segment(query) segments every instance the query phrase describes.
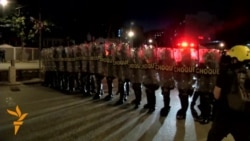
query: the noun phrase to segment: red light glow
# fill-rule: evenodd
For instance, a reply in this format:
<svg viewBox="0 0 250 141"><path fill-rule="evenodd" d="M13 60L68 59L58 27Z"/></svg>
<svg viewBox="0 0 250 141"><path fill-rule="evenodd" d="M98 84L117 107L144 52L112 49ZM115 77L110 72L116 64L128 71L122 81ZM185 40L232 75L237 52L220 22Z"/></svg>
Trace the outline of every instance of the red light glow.
<svg viewBox="0 0 250 141"><path fill-rule="evenodd" d="M203 40L205 38L202 36L198 36L198 39Z"/></svg>
<svg viewBox="0 0 250 141"><path fill-rule="evenodd" d="M181 45L183 47L187 47L188 45L188 43L186 42L182 42Z"/></svg>

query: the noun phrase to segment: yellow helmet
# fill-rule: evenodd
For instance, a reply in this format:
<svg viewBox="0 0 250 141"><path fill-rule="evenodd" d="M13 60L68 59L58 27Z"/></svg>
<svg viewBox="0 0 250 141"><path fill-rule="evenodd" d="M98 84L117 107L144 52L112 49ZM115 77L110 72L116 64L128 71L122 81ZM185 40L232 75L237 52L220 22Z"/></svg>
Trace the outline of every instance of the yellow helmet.
<svg viewBox="0 0 250 141"><path fill-rule="evenodd" d="M247 46L243 45L235 45L237 46L233 46L231 49L227 51L227 55L233 58L234 58L234 57L238 59L238 61L242 61L241 62L246 60L250 60L250 50Z"/></svg>

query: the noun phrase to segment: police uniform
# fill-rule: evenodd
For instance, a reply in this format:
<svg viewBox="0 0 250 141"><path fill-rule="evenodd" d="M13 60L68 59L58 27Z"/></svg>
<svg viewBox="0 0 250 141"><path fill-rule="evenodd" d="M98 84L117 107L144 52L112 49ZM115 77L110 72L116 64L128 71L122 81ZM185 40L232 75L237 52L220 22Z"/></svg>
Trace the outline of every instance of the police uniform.
<svg viewBox="0 0 250 141"><path fill-rule="evenodd" d="M194 117L198 119L201 124L206 124L210 122L212 111L212 101L213 89L215 85L216 79L216 77L219 73L219 50L213 49L199 49L200 54L202 54L202 58L199 58L199 64L196 70L197 79L196 90L194 94L193 99L191 103L191 111ZM200 97L200 103L198 107L200 109L201 113L199 117L195 117L197 116L197 112L196 112L194 107L196 100L199 95Z"/></svg>
<svg viewBox="0 0 250 141"><path fill-rule="evenodd" d="M155 69L156 56L155 55L155 48L148 46L144 48L144 56L142 64L143 74L143 85L145 88L146 95L147 99L147 104L144 105L144 108L148 108L150 110L147 112L151 112L155 111L156 102L156 98L155 91L160 88L159 82L160 84L159 75Z"/></svg>
<svg viewBox="0 0 250 141"><path fill-rule="evenodd" d="M113 62L114 60L115 44L113 42L109 42L106 50L107 54L106 56L107 68L107 73L106 77L108 90L108 94L104 99L107 101L111 100L113 97L113 80L115 79L114 74Z"/></svg>
<svg viewBox="0 0 250 141"><path fill-rule="evenodd" d="M128 47L127 44L118 44L117 49L115 52L114 66L115 72L115 76L118 80L118 85L119 95L120 95L119 99L116 104L119 105L124 103L127 99L127 93L126 95L124 87L125 83L125 80L128 79L128 53L127 55L128 51L127 52Z"/></svg>
<svg viewBox="0 0 250 141"><path fill-rule="evenodd" d="M67 69L67 64L68 66L67 61L67 47L63 47L62 50L61 55L62 53L62 66L63 64L62 68L63 70L62 74L63 72L62 79L62 90L63 92L67 92L68 88L69 81L69 77Z"/></svg>
<svg viewBox="0 0 250 141"><path fill-rule="evenodd" d="M198 56L196 50L192 50L192 48L176 48L175 51L176 58L175 58L177 62L176 66L174 69L174 79L176 80L177 88L179 92L179 96L181 107L178 111L177 114L177 119L185 119L186 117L186 113L188 108L189 102L188 100L190 95L192 95L194 91L195 77L195 67L197 62L197 58L193 58Z"/></svg>
<svg viewBox="0 0 250 141"><path fill-rule="evenodd" d="M55 47L54 49L53 47L53 55L55 67L54 80L55 85L55 89L59 90L60 88L60 81L59 72L60 70L59 69L60 67L59 56L60 58L59 53L60 55L59 51L59 47Z"/></svg>
<svg viewBox="0 0 250 141"><path fill-rule="evenodd" d="M95 61L95 66L96 68L94 69L96 81L96 92L93 98L94 99L100 99L103 94L102 83L103 78L105 77L103 65L102 59L105 55L104 44L104 42L97 42L96 48Z"/></svg>
<svg viewBox="0 0 250 141"><path fill-rule="evenodd" d="M74 82L74 65L75 61L74 58L75 60L74 56L73 47L71 46L69 47L67 47L67 61L66 59L67 63L67 70L69 79L68 92L69 93L73 93L74 91L74 85L75 87Z"/></svg>
<svg viewBox="0 0 250 141"><path fill-rule="evenodd" d="M135 99L131 102L136 105L135 106L134 108L137 109L141 103L142 93L142 71L141 69L142 61L141 57L143 56L139 56L141 49L139 48L130 48L131 55L129 61L129 71L128 71L130 75L129 79L131 83L135 96Z"/></svg>
<svg viewBox="0 0 250 141"><path fill-rule="evenodd" d="M44 86L48 86L48 63L47 54L47 50L45 47L43 50L42 48L41 54L43 66L44 76L42 85Z"/></svg>
<svg viewBox="0 0 250 141"><path fill-rule="evenodd" d="M49 58L50 62L49 60L50 75L50 79L49 77L50 81L50 87L52 88L56 88L56 70L55 59L53 55L55 48L53 47L51 48L49 48Z"/></svg>
<svg viewBox="0 0 250 141"><path fill-rule="evenodd" d="M62 52L63 48L64 47L61 46L57 47L57 55L58 53L57 61L58 65L57 72L57 78L58 84L58 88L61 92L63 89L63 67Z"/></svg>
<svg viewBox="0 0 250 141"><path fill-rule="evenodd" d="M81 79L80 81L81 72L82 60L81 62L82 57L81 59L82 55L82 51L80 46L74 46L75 60L75 73L76 77L75 75L76 83L76 90L79 92L81 89Z"/></svg>
<svg viewBox="0 0 250 141"><path fill-rule="evenodd" d="M164 106L161 110L160 112L161 116L167 116L168 113L170 109L170 92L175 86L175 82L173 76L173 69L175 65L173 56L173 52L172 49L168 48L158 48L157 51L157 56L158 60L156 64L155 68L159 73L160 79L161 91L163 96L163 100Z"/></svg>
<svg viewBox="0 0 250 141"><path fill-rule="evenodd" d="M97 69L97 57L96 53L97 47L95 42L91 42L89 46L90 48L89 66L89 77L88 81L90 82L90 90L91 94L95 94L96 93L95 90L95 73Z"/></svg>
<svg viewBox="0 0 250 141"><path fill-rule="evenodd" d="M89 86L88 88L89 82L87 81L88 75L88 67L89 63L88 65L89 59L89 49L88 44L81 44L80 47L82 52L81 53L81 65L80 80L80 90L83 95L88 95L89 92L90 94L89 90Z"/></svg>

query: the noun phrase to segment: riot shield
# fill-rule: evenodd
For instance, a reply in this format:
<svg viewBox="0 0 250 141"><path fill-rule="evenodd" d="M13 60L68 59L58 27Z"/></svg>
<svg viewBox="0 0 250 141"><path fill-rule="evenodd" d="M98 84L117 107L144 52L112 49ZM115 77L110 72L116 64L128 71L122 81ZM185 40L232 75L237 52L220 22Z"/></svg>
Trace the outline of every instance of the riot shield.
<svg viewBox="0 0 250 141"><path fill-rule="evenodd" d="M47 64L46 59L46 55L45 57L46 53L45 50L47 49L42 49L41 52L41 59L42 67L42 71L45 72L46 70L46 62Z"/></svg>
<svg viewBox="0 0 250 141"><path fill-rule="evenodd" d="M131 55L130 52L130 48L129 44L125 43L123 44L122 45L121 51L122 53L121 52L122 59L120 60L123 60L124 65L122 65L123 73L123 77L125 78L122 78L128 82L126 83L128 83L130 76L129 71L129 67L127 66L129 66L128 62Z"/></svg>
<svg viewBox="0 0 250 141"><path fill-rule="evenodd" d="M54 49L54 47L50 48L48 48L48 51L50 52L48 52L49 66L51 72L55 72L56 70L55 59L53 55Z"/></svg>
<svg viewBox="0 0 250 141"><path fill-rule="evenodd" d="M71 47L67 47L65 48L67 57L66 59L67 65L67 72L71 73L72 71L73 73L73 69L72 60L73 58L72 57L73 51Z"/></svg>
<svg viewBox="0 0 250 141"><path fill-rule="evenodd" d="M105 65L102 61L102 60L105 56L105 45L103 43L99 43L97 46L96 54L97 52L96 56L97 54L97 59L96 64L97 62L97 68L96 73L102 76L105 76L105 72L104 65Z"/></svg>
<svg viewBox="0 0 250 141"><path fill-rule="evenodd" d="M107 76L112 77L114 77L114 65L113 65L115 53L115 44L114 43L110 43L107 50L107 57L106 55L107 62Z"/></svg>
<svg viewBox="0 0 250 141"><path fill-rule="evenodd" d="M195 82L195 68L197 63L198 57L198 53L196 48L191 48L187 47L185 48L173 48L174 50L174 56L176 64L176 65L174 68L174 78L177 82L177 88L180 90L185 91L192 90L194 86Z"/></svg>
<svg viewBox="0 0 250 141"><path fill-rule="evenodd" d="M203 48L199 48L199 61L198 66L197 66L195 71L197 79L197 81L196 90L203 93L212 93L213 89L215 85L216 77L219 73L219 64L220 54L220 50L216 49Z"/></svg>
<svg viewBox="0 0 250 141"><path fill-rule="evenodd" d="M158 89L160 81L159 75L156 69L155 68L155 64L157 56L157 48L156 48L152 46L144 46L143 49L143 56L142 63L141 67L143 76L143 85L147 87L147 86L151 87L152 85L156 88L153 89Z"/></svg>
<svg viewBox="0 0 250 141"><path fill-rule="evenodd" d="M62 46L57 48L58 50L59 58L58 56L59 66L59 71L62 72L64 71L63 58L63 53L62 55L63 51L63 47Z"/></svg>
<svg viewBox="0 0 250 141"><path fill-rule="evenodd" d="M99 61L102 68L101 70L104 72L102 72L105 77L108 76L108 63L113 61L111 60L109 60L108 55L109 57L109 53L108 51L110 44L111 43L106 43L102 45L102 53L100 57L100 61ZM100 68L99 66L98 68Z"/></svg>
<svg viewBox="0 0 250 141"><path fill-rule="evenodd" d="M90 48L89 64L89 70L91 74L96 74L98 71L98 60L99 62L98 54L97 49L98 51L97 47L98 48L96 43L94 42L89 44L91 45L89 46Z"/></svg>
<svg viewBox="0 0 250 141"><path fill-rule="evenodd" d="M53 54L54 62L56 69L55 67L56 71L59 71L59 47L55 47L54 49L53 47Z"/></svg>
<svg viewBox="0 0 250 141"><path fill-rule="evenodd" d="M130 81L132 84L135 83L142 83L142 71L141 67L142 63L142 56L140 56L141 51L142 52L141 48L130 48L130 55L131 53L129 60L129 77Z"/></svg>
<svg viewBox="0 0 250 141"><path fill-rule="evenodd" d="M127 74L127 75L129 74L125 73L127 71L128 59L127 48L126 44L118 44L115 49L116 49L115 52L115 56L113 64L114 66L114 71L115 77L116 77L121 80L124 81L126 76L127 78L129 77L124 75Z"/></svg>
<svg viewBox="0 0 250 141"><path fill-rule="evenodd" d="M48 79L49 83L50 88L51 87L55 87L55 80L54 82L55 78L55 73L56 69L54 60L53 55L53 50L55 49L51 48L48 48L48 66L49 72L48 70L49 74L49 79L48 77L49 81Z"/></svg>
<svg viewBox="0 0 250 141"><path fill-rule="evenodd" d="M47 82L47 60L46 56L47 58L46 53L46 49L45 48L41 50L41 54L42 66L43 78L42 76L43 82L42 84L45 86Z"/></svg>
<svg viewBox="0 0 250 141"><path fill-rule="evenodd" d="M157 48L157 59L156 63L155 68L159 74L160 78L160 85L165 88L169 88L171 89L175 87L175 83L173 73L175 65L174 54L173 55L173 50L172 48L162 47L161 48Z"/></svg>
<svg viewBox="0 0 250 141"><path fill-rule="evenodd" d="M80 73L81 71L81 65L82 63L81 61L82 57L81 59L82 55L82 51L80 47L81 46L76 46L74 47L75 61L75 72Z"/></svg>
<svg viewBox="0 0 250 141"><path fill-rule="evenodd" d="M88 44L82 44L80 45L81 51L81 71L84 72L88 72L88 61L89 53Z"/></svg>

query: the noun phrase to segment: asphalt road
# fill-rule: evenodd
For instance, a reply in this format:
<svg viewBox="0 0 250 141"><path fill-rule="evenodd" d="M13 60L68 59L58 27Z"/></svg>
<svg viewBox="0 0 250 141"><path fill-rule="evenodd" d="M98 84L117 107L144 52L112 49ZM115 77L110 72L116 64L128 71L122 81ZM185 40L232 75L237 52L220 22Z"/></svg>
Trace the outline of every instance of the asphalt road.
<svg viewBox="0 0 250 141"><path fill-rule="evenodd" d="M133 109L131 102L134 98L132 90L127 102L120 106L114 106L119 97L117 94L112 101L96 100L92 100L92 97L80 95L82 94L67 95L52 89L44 87L39 84L33 84L31 85L17 85L16 89L12 86L0 86L0 141L84 141L192 141L205 141L207 133L211 125L201 125L193 120L189 109L188 111L186 120L181 121L177 121L175 117L177 111L180 107L177 90L173 90L171 93L171 109L169 115L166 117L160 117L159 113L162 106L163 106L162 97L160 89L156 91L157 97L157 108L155 112L149 115L146 110L142 108L146 101L145 93L143 91L142 104L138 109ZM23 125L21 125L16 135L14 135L14 129L13 122L19 119L17 116L10 115L6 110L18 111L15 106L19 106L21 114L29 113L23 120ZM104 81L104 97L107 93L106 84ZM116 88L117 84L115 81L114 86ZM230 141L230 137L225 140ZM116 91L114 88L114 94Z"/></svg>

